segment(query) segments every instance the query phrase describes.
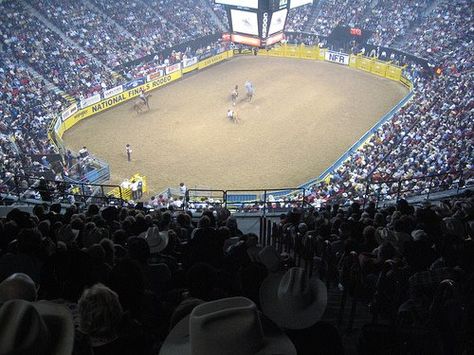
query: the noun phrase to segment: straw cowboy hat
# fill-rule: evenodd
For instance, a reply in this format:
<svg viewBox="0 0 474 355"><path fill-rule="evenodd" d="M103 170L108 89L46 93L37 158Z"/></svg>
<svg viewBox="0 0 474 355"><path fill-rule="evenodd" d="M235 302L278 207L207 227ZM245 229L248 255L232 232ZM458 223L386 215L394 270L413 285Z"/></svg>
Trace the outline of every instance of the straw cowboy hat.
<svg viewBox="0 0 474 355"><path fill-rule="evenodd" d="M284 273L274 274L270 274L263 282L260 288L260 300L263 313L281 327L291 329L303 329L311 326L321 319L327 304L327 291L326 287L322 281L316 278L308 278L303 269L297 267L293 267Z"/></svg>
<svg viewBox="0 0 474 355"><path fill-rule="evenodd" d="M147 229L149 230L140 234L139 237L144 238L147 242L150 248L150 254L159 253L167 247L169 240L168 232L160 232L158 227L154 226Z"/></svg>
<svg viewBox="0 0 474 355"><path fill-rule="evenodd" d="M4 303L0 309L0 355L15 354L60 355L70 355L73 349L74 333L74 328L72 316L68 309L61 305L48 302L37 302L33 303L22 300L12 300Z"/></svg>
<svg viewBox="0 0 474 355"><path fill-rule="evenodd" d="M287 355L296 354L295 347L288 337L275 325L264 317L260 318L256 305L249 299L242 297L233 297L205 303L196 306L190 314L182 320L171 330L160 351L160 355L184 355L188 354L197 355L266 355L274 354Z"/></svg>

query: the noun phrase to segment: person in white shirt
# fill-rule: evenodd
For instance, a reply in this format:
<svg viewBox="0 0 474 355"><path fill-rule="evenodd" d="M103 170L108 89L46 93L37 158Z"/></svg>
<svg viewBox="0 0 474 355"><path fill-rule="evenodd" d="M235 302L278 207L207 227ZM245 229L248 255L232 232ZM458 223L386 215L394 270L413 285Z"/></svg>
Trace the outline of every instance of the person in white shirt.
<svg viewBox="0 0 474 355"><path fill-rule="evenodd" d="M180 188L180 194L184 196L186 193L187 189L186 185L182 182L180 184L179 190Z"/></svg>

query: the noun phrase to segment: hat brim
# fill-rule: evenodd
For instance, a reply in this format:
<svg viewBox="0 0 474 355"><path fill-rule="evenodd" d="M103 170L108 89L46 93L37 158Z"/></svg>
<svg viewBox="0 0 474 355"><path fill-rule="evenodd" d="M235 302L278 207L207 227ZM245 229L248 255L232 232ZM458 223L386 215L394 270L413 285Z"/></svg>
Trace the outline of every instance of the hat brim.
<svg viewBox="0 0 474 355"><path fill-rule="evenodd" d="M51 336L52 342L49 354L56 355L68 354L72 353L74 342L74 328L73 319L71 313L64 305L45 301L41 301L39 302L31 303L37 310L42 317L50 332Z"/></svg>
<svg viewBox="0 0 474 355"><path fill-rule="evenodd" d="M248 354L251 355L271 355L275 354L290 355L297 355L296 349L290 339L285 335L281 329L276 326L276 325L262 314L260 318L264 336L264 347L259 351L254 354ZM189 330L189 321L190 315L188 315L175 326L168 335L163 344L158 355L187 355L192 353L191 348ZM229 352L225 355L233 355L232 349L229 349ZM221 339L216 339L217 343Z"/></svg>
<svg viewBox="0 0 474 355"><path fill-rule="evenodd" d="M284 273L283 272L276 274L270 274L263 282L260 288L260 302L263 313L267 316L279 326L288 329L304 329L313 325L320 320L324 313L327 305L327 289L325 284L318 278L309 278L309 285L314 296L314 301L305 308L298 311L293 310L289 312L288 308L278 300L278 291L279 285Z"/></svg>

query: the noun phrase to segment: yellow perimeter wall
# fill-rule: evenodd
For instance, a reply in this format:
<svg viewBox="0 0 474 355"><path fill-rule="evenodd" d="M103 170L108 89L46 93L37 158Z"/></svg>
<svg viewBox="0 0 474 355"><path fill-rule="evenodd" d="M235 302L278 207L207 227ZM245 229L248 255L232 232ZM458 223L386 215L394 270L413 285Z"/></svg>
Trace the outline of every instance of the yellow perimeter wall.
<svg viewBox="0 0 474 355"><path fill-rule="evenodd" d="M370 58L359 55L349 55L349 67L355 68L361 70L399 82L400 82L411 90L413 85L402 75L403 67L398 66L387 62L381 61L375 58ZM276 47L270 50L260 50L257 55L264 56L271 56L291 58L297 58L319 60L325 60L325 55L328 50L325 48L320 48L317 46L307 46L303 45L284 45Z"/></svg>

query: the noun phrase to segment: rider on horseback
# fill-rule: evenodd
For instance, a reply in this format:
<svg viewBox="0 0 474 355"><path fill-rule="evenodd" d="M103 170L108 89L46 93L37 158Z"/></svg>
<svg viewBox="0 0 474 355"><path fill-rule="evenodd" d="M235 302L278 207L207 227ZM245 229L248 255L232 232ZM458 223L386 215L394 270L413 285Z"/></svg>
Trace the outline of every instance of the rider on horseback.
<svg viewBox="0 0 474 355"><path fill-rule="evenodd" d="M148 98L146 94L145 93L145 89L143 88L141 88L141 92L139 96L142 101L143 99L143 101L149 110Z"/></svg>

